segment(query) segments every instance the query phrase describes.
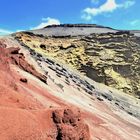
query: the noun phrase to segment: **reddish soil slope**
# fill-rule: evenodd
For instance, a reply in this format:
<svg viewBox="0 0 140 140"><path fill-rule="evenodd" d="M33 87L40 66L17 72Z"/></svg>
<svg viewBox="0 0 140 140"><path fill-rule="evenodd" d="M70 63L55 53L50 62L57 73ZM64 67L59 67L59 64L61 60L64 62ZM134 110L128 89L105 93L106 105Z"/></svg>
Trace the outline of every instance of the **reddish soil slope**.
<svg viewBox="0 0 140 140"><path fill-rule="evenodd" d="M81 114L76 108L68 106L63 103L56 98L50 95L48 99L49 104L43 104L33 97L33 94L27 94L31 92L33 93L37 92L41 95L44 91L36 87L31 86L30 82L26 78L22 76L16 71L11 70L11 66L16 66L16 68L27 72L33 75L37 78L45 83L47 77L37 72L33 66L27 63L23 54L19 52L19 48L6 48L6 46L1 43L0 46L0 140L59 140L89 140L90 136L89 135L89 129L87 125L83 122ZM52 108L49 103L56 105L56 107ZM45 92L47 96L47 91L45 91ZM42 97L44 96L39 96Z"/></svg>

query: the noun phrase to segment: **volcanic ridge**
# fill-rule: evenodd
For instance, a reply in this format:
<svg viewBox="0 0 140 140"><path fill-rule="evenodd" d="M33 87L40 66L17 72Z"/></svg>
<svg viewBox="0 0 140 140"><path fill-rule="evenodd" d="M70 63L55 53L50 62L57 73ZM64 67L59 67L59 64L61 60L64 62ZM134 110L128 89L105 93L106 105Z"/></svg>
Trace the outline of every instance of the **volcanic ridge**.
<svg viewBox="0 0 140 140"><path fill-rule="evenodd" d="M16 33L0 38L0 115L0 140L140 140L140 134L140 63L140 31L123 31L97 25L93 24L65 24L63 25L58 25L48 26L42 29L20 32Z"/></svg>

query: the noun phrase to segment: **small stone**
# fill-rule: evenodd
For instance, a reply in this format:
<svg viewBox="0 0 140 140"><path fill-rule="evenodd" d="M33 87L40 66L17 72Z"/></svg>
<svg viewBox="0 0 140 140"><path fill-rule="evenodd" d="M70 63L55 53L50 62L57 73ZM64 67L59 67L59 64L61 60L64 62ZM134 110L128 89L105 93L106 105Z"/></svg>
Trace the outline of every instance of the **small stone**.
<svg viewBox="0 0 140 140"><path fill-rule="evenodd" d="M27 83L29 81L25 78L20 78L20 81L24 83Z"/></svg>

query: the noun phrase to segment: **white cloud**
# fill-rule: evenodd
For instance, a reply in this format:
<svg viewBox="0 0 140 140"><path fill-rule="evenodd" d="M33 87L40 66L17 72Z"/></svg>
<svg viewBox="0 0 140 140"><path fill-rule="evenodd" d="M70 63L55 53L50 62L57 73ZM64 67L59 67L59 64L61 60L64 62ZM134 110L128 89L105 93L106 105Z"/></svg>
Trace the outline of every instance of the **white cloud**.
<svg viewBox="0 0 140 140"><path fill-rule="evenodd" d="M115 10L118 6L115 1L116 0L107 0L104 4L97 8L89 8L83 9L85 10L83 11L89 15L95 16L102 13L107 12L111 12Z"/></svg>
<svg viewBox="0 0 140 140"><path fill-rule="evenodd" d="M48 17L46 18L42 18L42 21L44 21L37 26L30 29L38 29L43 28L49 25L59 25L60 23L61 22L57 19Z"/></svg>
<svg viewBox="0 0 140 140"><path fill-rule="evenodd" d="M19 29L17 30L15 31L17 32L21 32L26 30Z"/></svg>
<svg viewBox="0 0 140 140"><path fill-rule="evenodd" d="M5 35L13 33L13 32L5 29L1 29L0 27L0 35Z"/></svg>
<svg viewBox="0 0 140 140"><path fill-rule="evenodd" d="M98 7L99 8L94 8L94 7L92 8L88 7L83 10L83 13L82 18L85 20L90 20L93 19L91 18L100 14L106 13L110 13L119 8L125 8L125 9L130 7L135 4L135 1L133 0L128 0L121 4L117 4L115 0L106 0L106 2Z"/></svg>
<svg viewBox="0 0 140 140"><path fill-rule="evenodd" d="M86 21L88 21L92 19L92 16L89 14L84 14L80 17Z"/></svg>
<svg viewBox="0 0 140 140"><path fill-rule="evenodd" d="M135 26L139 25L140 24L140 20L134 20L130 22L130 25Z"/></svg>

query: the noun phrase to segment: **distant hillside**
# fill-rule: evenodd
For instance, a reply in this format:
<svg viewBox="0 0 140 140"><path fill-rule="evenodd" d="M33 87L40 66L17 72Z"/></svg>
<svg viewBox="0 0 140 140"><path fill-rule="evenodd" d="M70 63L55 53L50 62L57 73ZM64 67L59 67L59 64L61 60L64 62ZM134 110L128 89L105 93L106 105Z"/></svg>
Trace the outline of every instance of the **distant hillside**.
<svg viewBox="0 0 140 140"><path fill-rule="evenodd" d="M94 24L63 24L59 25L54 25L48 26L42 29L30 31L31 32L37 34L41 34L45 36L75 36L82 35L80 36L89 35L92 33L103 33L112 32L116 32L117 30L111 28L98 25Z"/></svg>
<svg viewBox="0 0 140 140"><path fill-rule="evenodd" d="M132 33L139 33L139 31L118 31L111 28L96 25L86 24L88 25L80 24L77 25L73 24L65 24L63 25L58 25L48 26L45 28L28 32L19 33L15 34L15 38L22 43L27 46L28 46L36 51L37 50L52 58L54 58L62 63L66 64L97 82L104 83L104 84L115 88L125 92L126 93L134 95L139 98L140 94L140 38Z"/></svg>
<svg viewBox="0 0 140 140"><path fill-rule="evenodd" d="M89 35L93 33L97 33L98 34L103 33L107 33L109 32L114 33L118 31L125 31L123 32L127 31L137 36L140 36L140 31L138 30L119 30L108 27L103 26L94 24L61 24L59 25L51 25L47 26L42 29L34 30L28 32L31 32L37 34L38 34L42 35L41 34L45 36L73 36L82 35L80 36Z"/></svg>

